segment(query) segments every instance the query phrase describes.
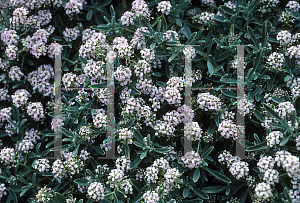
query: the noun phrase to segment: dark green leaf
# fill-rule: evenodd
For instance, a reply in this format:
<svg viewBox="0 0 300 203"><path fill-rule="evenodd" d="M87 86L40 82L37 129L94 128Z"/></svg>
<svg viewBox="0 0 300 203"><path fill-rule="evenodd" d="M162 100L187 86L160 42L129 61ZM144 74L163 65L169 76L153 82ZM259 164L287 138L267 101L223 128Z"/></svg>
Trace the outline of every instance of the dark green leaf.
<svg viewBox="0 0 300 203"><path fill-rule="evenodd" d="M237 98L237 94L235 92L227 90L223 90L221 91L223 95L224 94L226 96L233 98Z"/></svg>
<svg viewBox="0 0 300 203"><path fill-rule="evenodd" d="M93 14L93 10L89 10L86 16L86 18L89 22L91 19Z"/></svg>
<svg viewBox="0 0 300 203"><path fill-rule="evenodd" d="M153 75L157 77L161 77L161 74L158 72L154 72Z"/></svg>
<svg viewBox="0 0 300 203"><path fill-rule="evenodd" d="M14 203L18 203L18 200L15 192L12 188L8 188L9 194L10 199L12 199Z"/></svg>
<svg viewBox="0 0 300 203"><path fill-rule="evenodd" d="M56 191L54 196L56 201L60 203L65 203L66 202L66 198L64 197L65 196L57 192Z"/></svg>
<svg viewBox="0 0 300 203"><path fill-rule="evenodd" d="M201 158L205 159L213 150L214 148L214 146L210 146L206 151L201 154Z"/></svg>
<svg viewBox="0 0 300 203"><path fill-rule="evenodd" d="M267 146L267 141L263 141L265 142L262 142L254 146L251 146L246 149L246 151L250 152L253 151L257 151L265 149L269 146Z"/></svg>
<svg viewBox="0 0 300 203"><path fill-rule="evenodd" d="M196 188L193 188L192 191L199 197L203 199L209 199L209 196L204 192L203 191Z"/></svg>
<svg viewBox="0 0 300 203"><path fill-rule="evenodd" d="M125 128L131 128L135 121L135 118L133 118L131 119L130 120L126 125Z"/></svg>
<svg viewBox="0 0 300 203"><path fill-rule="evenodd" d="M104 150L98 146L96 145L90 145L90 147L98 153L98 154L103 155L105 154Z"/></svg>
<svg viewBox="0 0 300 203"><path fill-rule="evenodd" d="M200 167L196 168L193 174L193 181L196 182L198 181L200 176L200 172L199 168Z"/></svg>
<svg viewBox="0 0 300 203"><path fill-rule="evenodd" d="M74 182L79 185L84 186L89 186L90 185L88 180L83 178L79 178L74 181Z"/></svg>
<svg viewBox="0 0 300 203"><path fill-rule="evenodd" d="M204 167L206 171L210 173L210 174L216 178L221 180L227 183L231 183L231 180L227 177L219 172L209 169L211 168L205 167Z"/></svg>
<svg viewBox="0 0 300 203"><path fill-rule="evenodd" d="M212 64L210 60L208 60L207 63L208 70L211 75L214 73L214 69L215 69L214 65Z"/></svg>
<svg viewBox="0 0 300 203"><path fill-rule="evenodd" d="M140 132L136 129L133 129L134 135L134 136L137 140L138 141L141 143L144 143L144 138Z"/></svg>
<svg viewBox="0 0 300 203"><path fill-rule="evenodd" d="M189 195L190 189L189 187L185 187L183 190L183 198L185 198Z"/></svg>
<svg viewBox="0 0 300 203"><path fill-rule="evenodd" d="M160 87L166 87L166 83L161 81L157 81L156 84Z"/></svg>
<svg viewBox="0 0 300 203"><path fill-rule="evenodd" d="M62 35L63 33L63 32L65 28L65 27L60 18L56 15L54 17L54 22L55 26Z"/></svg>
<svg viewBox="0 0 300 203"><path fill-rule="evenodd" d="M142 160L141 161L140 157L136 157L132 163L131 161L130 168L131 169L133 169L137 167Z"/></svg>
<svg viewBox="0 0 300 203"><path fill-rule="evenodd" d="M251 39L254 44L255 47L259 48L258 42L256 38L252 29L248 26L247 25L247 30Z"/></svg>
<svg viewBox="0 0 300 203"><path fill-rule="evenodd" d="M154 151L158 153L162 153L162 154L166 153L170 151L170 148L155 148Z"/></svg>
<svg viewBox="0 0 300 203"><path fill-rule="evenodd" d="M130 149L127 143L124 145L125 149L125 155L127 159L130 159Z"/></svg>
<svg viewBox="0 0 300 203"><path fill-rule="evenodd" d="M293 104L296 110L296 114L299 118L300 116L300 96L297 96L294 101Z"/></svg>
<svg viewBox="0 0 300 203"><path fill-rule="evenodd" d="M280 142L280 146L285 146L286 144L292 136L293 135L290 135L286 137Z"/></svg>

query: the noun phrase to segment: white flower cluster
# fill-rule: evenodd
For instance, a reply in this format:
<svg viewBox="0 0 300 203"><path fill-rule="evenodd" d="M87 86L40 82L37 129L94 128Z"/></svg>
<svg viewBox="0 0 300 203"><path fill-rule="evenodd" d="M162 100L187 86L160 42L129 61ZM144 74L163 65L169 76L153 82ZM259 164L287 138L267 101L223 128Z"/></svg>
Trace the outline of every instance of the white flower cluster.
<svg viewBox="0 0 300 203"><path fill-rule="evenodd" d="M277 151L275 155L275 162L276 162L278 167L285 165L283 164L287 158L287 157L291 155L291 153L287 151L283 150L279 151ZM273 160L272 163L273 166L275 164ZM272 160L272 157L271 158ZM270 158L269 159L270 161Z"/></svg>
<svg viewBox="0 0 300 203"><path fill-rule="evenodd" d="M102 130L106 131L107 123L107 115L103 114L104 113L101 113L97 114L93 120L93 122L96 128L100 128Z"/></svg>
<svg viewBox="0 0 300 203"><path fill-rule="evenodd" d="M43 159L40 159L36 160L34 167L35 169L42 173L47 172L49 171L51 166L49 164L49 160L47 159L41 158Z"/></svg>
<svg viewBox="0 0 300 203"><path fill-rule="evenodd" d="M144 49L140 51L141 57L149 63L154 60L155 60L155 54L154 50L148 49L149 48L144 48Z"/></svg>
<svg viewBox="0 0 300 203"><path fill-rule="evenodd" d="M97 56L99 51L103 51L104 48L105 50L106 39L106 35L102 34L104 33L98 32L100 33L93 33L91 37L83 44L80 47L79 52L79 56L81 56L84 58L91 58L89 57L96 58Z"/></svg>
<svg viewBox="0 0 300 203"><path fill-rule="evenodd" d="M258 10L259 11L263 14L268 13L266 12L270 12L273 10L270 8L273 8L277 6L277 4L281 1L277 0L260 0L259 6L260 6Z"/></svg>
<svg viewBox="0 0 300 203"><path fill-rule="evenodd" d="M93 81L99 78L103 80L106 78L107 72L105 64L103 61L98 61L96 62L92 60L88 60L87 63L84 68L84 74L85 72L86 76L91 77L91 81L92 79Z"/></svg>
<svg viewBox="0 0 300 203"><path fill-rule="evenodd" d="M277 170L273 169L267 169L264 173L264 177L263 179L267 184L274 185L274 184L279 182L279 172Z"/></svg>
<svg viewBox="0 0 300 203"><path fill-rule="evenodd" d="M134 67L134 71L137 77L141 78L140 79L144 77L146 78L147 77L147 73L148 75L151 71L151 67L147 61L143 60L139 60L135 66Z"/></svg>
<svg viewBox="0 0 300 203"><path fill-rule="evenodd" d="M17 66L15 66L11 67L11 68L8 75L9 75L9 78L13 81L20 81L22 76L24 76L24 74L21 70L21 68Z"/></svg>
<svg viewBox="0 0 300 203"><path fill-rule="evenodd" d="M250 113L250 110L254 109L255 105L249 101L245 98L244 98L240 100L239 101L237 105L238 109L241 115L242 114L244 116Z"/></svg>
<svg viewBox="0 0 300 203"><path fill-rule="evenodd" d="M230 173L238 180L242 178L246 178L249 174L249 164L246 162L242 161L240 157L238 156L232 156L232 155L229 151L225 150L218 156L218 161L223 164L226 164L229 169Z"/></svg>
<svg viewBox="0 0 300 203"><path fill-rule="evenodd" d="M300 78L291 78L288 82L287 80L286 86L290 88L290 89L294 89L293 88L300 85Z"/></svg>
<svg viewBox="0 0 300 203"><path fill-rule="evenodd" d="M275 145L279 145L281 140L282 137L283 139L283 133L282 133L279 131L272 131L267 135L266 139L267 141L267 145L270 147L274 147Z"/></svg>
<svg viewBox="0 0 300 203"><path fill-rule="evenodd" d="M193 22L196 22L203 25L208 25L214 21L215 14L213 13L205 12L200 13L202 14L197 14L193 16L192 17Z"/></svg>
<svg viewBox="0 0 300 203"><path fill-rule="evenodd" d="M198 123L199 122L192 122L188 123L185 123L184 130L185 137L189 140L192 141L200 140L201 136L203 133L203 132Z"/></svg>
<svg viewBox="0 0 300 203"><path fill-rule="evenodd" d="M48 186L45 186L39 190L36 196L37 203L38 202L43 202L43 203L51 201L51 200L54 195L51 193L53 193L52 189L47 187Z"/></svg>
<svg viewBox="0 0 300 203"><path fill-rule="evenodd" d="M186 168L187 167L191 169L199 167L200 165L203 161L203 160L197 152L193 151L188 151L188 153L187 151L183 157L181 157L181 159L183 162Z"/></svg>
<svg viewBox="0 0 300 203"><path fill-rule="evenodd" d="M79 130L79 136L82 140L83 141L94 143L95 141L95 139L97 135L93 135L93 133L91 129L90 130L89 126L82 126Z"/></svg>
<svg viewBox="0 0 300 203"><path fill-rule="evenodd" d="M25 132L25 134L24 139L28 140L35 144L37 144L38 140L42 138L39 136L40 134L37 129L36 131L34 128L31 128L29 131Z"/></svg>
<svg viewBox="0 0 300 203"><path fill-rule="evenodd" d="M132 144L133 134L133 133L130 129L126 128L121 128L120 130L119 128L118 136L119 134L119 139L128 144Z"/></svg>
<svg viewBox="0 0 300 203"><path fill-rule="evenodd" d="M30 152L30 150L34 148L34 144L29 140L23 139L22 141L17 144L17 148L18 150L23 152L26 153Z"/></svg>
<svg viewBox="0 0 300 203"><path fill-rule="evenodd" d="M300 85L297 86L291 89L292 97L294 101L298 95L299 97L300 93Z"/></svg>
<svg viewBox="0 0 300 203"><path fill-rule="evenodd" d="M208 93L200 93L196 96L198 97L197 102L199 104L199 108L204 109L206 111L212 110L217 111L222 109L222 104L221 99L207 92Z"/></svg>
<svg viewBox="0 0 300 203"><path fill-rule="evenodd" d="M277 111L280 117L281 116L283 118L288 115L292 113L292 112L296 110L295 109L294 105L290 102L281 102L278 107Z"/></svg>
<svg viewBox="0 0 300 203"><path fill-rule="evenodd" d="M174 126L174 127L178 125L180 123L179 114L177 111L173 110L174 111L168 112L164 115L163 116L163 120L169 124L170 125Z"/></svg>
<svg viewBox="0 0 300 203"><path fill-rule="evenodd" d="M167 138L175 136L174 134L175 130L176 130L174 126L170 125L166 122L165 122L158 120L155 126L154 127L156 132L155 133L156 136L160 135L163 136L167 137Z"/></svg>
<svg viewBox="0 0 300 203"><path fill-rule="evenodd" d="M265 63L267 64L266 69L269 70L282 71L282 70L284 66L284 60L285 62L284 54L275 52L274 52L268 57L268 61Z"/></svg>
<svg viewBox="0 0 300 203"><path fill-rule="evenodd" d="M179 39L178 33L175 31L171 30L167 30L164 34L163 32L163 37L169 41L173 41L171 35L171 33L173 33L175 37L175 41L178 41Z"/></svg>
<svg viewBox="0 0 300 203"><path fill-rule="evenodd" d="M160 198L157 192L153 191L148 191L144 193L142 198L144 199L145 203L155 203L159 202Z"/></svg>
<svg viewBox="0 0 300 203"><path fill-rule="evenodd" d="M113 41L113 49L117 49L117 53L119 58L123 59L124 58L128 58L132 57L134 52L133 51L132 46L129 45L127 39L124 37L116 37Z"/></svg>
<svg viewBox="0 0 300 203"><path fill-rule="evenodd" d="M5 148L1 149L0 153L0 157L1 163L4 163L4 165L10 165L14 160L14 156L16 156L16 153L14 149L12 148L3 147Z"/></svg>
<svg viewBox="0 0 300 203"><path fill-rule="evenodd" d="M130 159L127 159L126 156L122 156L118 158L117 159L115 163L116 168L122 170L124 172L126 172L130 170L130 163L131 163Z"/></svg>
<svg viewBox="0 0 300 203"><path fill-rule="evenodd" d="M260 173L264 173L267 169L273 169L273 168L275 164L276 159L272 158L274 157L268 156L264 156L262 157L261 157L257 164L257 165L259 169Z"/></svg>
<svg viewBox="0 0 300 203"><path fill-rule="evenodd" d="M286 54L285 52L285 56L289 56L289 58L291 58L295 57L295 61L299 66L300 62L300 45L296 45L298 46L292 46L288 48L287 49Z"/></svg>
<svg viewBox="0 0 300 203"><path fill-rule="evenodd" d="M208 6L212 6L215 2L214 0L201 0L201 3L204 5Z"/></svg>
<svg viewBox="0 0 300 203"><path fill-rule="evenodd" d="M14 30L10 30L7 28L6 28L2 31L1 36L1 38L2 42L6 44L7 45L17 45L18 41L20 37L18 36L16 31Z"/></svg>
<svg viewBox="0 0 300 203"><path fill-rule="evenodd" d="M0 199L5 195L7 194L6 190L5 192L6 188L4 183L3 183L1 184L0 185Z"/></svg>
<svg viewBox="0 0 300 203"><path fill-rule="evenodd" d="M265 201L272 197L273 196L272 191L270 184L264 183L258 183L256 187L255 188L255 194L259 202L260 201Z"/></svg>
<svg viewBox="0 0 300 203"><path fill-rule="evenodd" d="M196 57L195 47L194 49L192 46L186 46L183 51L184 55L187 56L187 55L190 56L191 60L192 59Z"/></svg>
<svg viewBox="0 0 300 203"><path fill-rule="evenodd" d="M134 48L140 49L145 48L146 48L146 44L145 37L142 33L139 32L142 31L148 33L150 33L147 27L141 27L139 28L135 31L135 32L131 41L129 42L131 42L131 46Z"/></svg>
<svg viewBox="0 0 300 203"><path fill-rule="evenodd" d="M93 199L97 201L102 200L104 199L105 193L105 187L99 182L94 182L90 184L87 190L88 196Z"/></svg>
<svg viewBox="0 0 300 203"><path fill-rule="evenodd" d="M32 117L35 121L39 121L40 119L44 118L44 110L41 102L30 102L28 106L27 107L27 114Z"/></svg>
<svg viewBox="0 0 300 203"><path fill-rule="evenodd" d="M291 14L291 12L287 11L283 11L280 16L278 20L280 22L284 25L289 25L294 23L295 19Z"/></svg>
<svg viewBox="0 0 300 203"><path fill-rule="evenodd" d="M27 90L23 89L18 89L12 96L11 94L12 102L13 103L15 107L20 108L18 107L23 106L28 103L27 102L29 98L31 95Z"/></svg>
<svg viewBox="0 0 300 203"><path fill-rule="evenodd" d="M288 8L295 12L299 11L300 7L300 4L296 1L289 1L286 6Z"/></svg>
<svg viewBox="0 0 300 203"><path fill-rule="evenodd" d="M122 26L123 25L127 25L125 26L134 25L134 21L133 20L137 17L134 15L135 14L129 11L126 11L121 17Z"/></svg>
<svg viewBox="0 0 300 203"><path fill-rule="evenodd" d="M164 14L169 15L170 13L171 7L172 7L170 2L168 1L163 1L159 2L157 7L158 11L162 12Z"/></svg>
<svg viewBox="0 0 300 203"><path fill-rule="evenodd" d="M278 33L276 38L277 40L280 44L281 45L287 45L292 42L293 42L292 34L288 31L287 30L283 30Z"/></svg>
<svg viewBox="0 0 300 203"><path fill-rule="evenodd" d="M299 150L300 152L300 134L295 140L297 150Z"/></svg>
<svg viewBox="0 0 300 203"><path fill-rule="evenodd" d="M132 3L132 9L137 17L150 17L150 15L147 3L143 0L134 0Z"/></svg>

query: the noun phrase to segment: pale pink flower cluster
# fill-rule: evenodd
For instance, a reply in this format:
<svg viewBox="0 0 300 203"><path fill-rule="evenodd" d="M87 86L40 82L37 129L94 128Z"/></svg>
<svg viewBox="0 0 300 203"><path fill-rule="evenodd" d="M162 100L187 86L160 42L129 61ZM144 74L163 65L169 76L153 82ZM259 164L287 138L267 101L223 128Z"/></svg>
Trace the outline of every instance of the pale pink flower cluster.
<svg viewBox="0 0 300 203"><path fill-rule="evenodd" d="M141 57L149 63L151 63L151 61L155 60L155 54L154 50L148 49L149 48L144 48L144 49L140 51Z"/></svg>
<svg viewBox="0 0 300 203"><path fill-rule="evenodd" d="M18 48L16 46L12 45L8 45L6 48L5 53L9 60L15 60L17 58L17 54Z"/></svg>
<svg viewBox="0 0 300 203"><path fill-rule="evenodd" d="M95 58L98 56L99 52L104 50L107 47L105 46L106 40L106 35L105 35L100 32L95 32L97 33L93 33L91 37L83 44L80 47L79 52L79 56L81 56L84 58Z"/></svg>
<svg viewBox="0 0 300 203"><path fill-rule="evenodd" d="M27 114L32 117L35 121L39 121L40 119L44 118L44 110L41 102L30 102L28 106L27 107Z"/></svg>
<svg viewBox="0 0 300 203"><path fill-rule="evenodd" d="M29 140L23 139L22 141L17 144L17 148L18 150L23 152L26 153L30 152L30 149L31 151L34 147L34 144Z"/></svg>
<svg viewBox="0 0 300 203"><path fill-rule="evenodd" d="M96 34L96 30L92 30L91 28L86 28L88 29L83 30L82 35L82 42L85 43L95 32Z"/></svg>
<svg viewBox="0 0 300 203"><path fill-rule="evenodd" d="M269 147L273 147L280 144L280 142L283 137L283 133L282 133L279 131L272 131L267 135L266 140L267 140L267 144Z"/></svg>
<svg viewBox="0 0 300 203"><path fill-rule="evenodd" d="M49 164L49 160L47 159L41 158L43 159L40 159L36 160L34 167L35 169L42 173L47 172L50 170L51 166Z"/></svg>
<svg viewBox="0 0 300 203"><path fill-rule="evenodd" d="M0 157L1 163L3 163L5 165L10 165L14 160L14 156L16 156L16 153L14 149L12 148L3 147L5 148L1 149L0 153Z"/></svg>
<svg viewBox="0 0 300 203"><path fill-rule="evenodd" d="M21 70L21 68L17 66L15 66L11 67L11 68L8 75L9 75L9 78L13 81L20 81L22 76L24 76L24 74Z"/></svg>
<svg viewBox="0 0 300 203"><path fill-rule="evenodd" d="M163 34L164 38L168 40L169 41L173 41L171 35L171 33L173 33L175 37L175 40L178 41L179 39L178 33L176 31L170 30L168 30L164 33Z"/></svg>
<svg viewBox="0 0 300 203"><path fill-rule="evenodd" d="M94 182L90 184L87 191L88 195L88 196L97 201L99 200L103 200L105 195L105 187L99 182Z"/></svg>
<svg viewBox="0 0 300 203"><path fill-rule="evenodd" d="M5 184L3 183L1 184L0 185L0 199L5 195L7 194Z"/></svg>
<svg viewBox="0 0 300 203"><path fill-rule="evenodd" d="M154 191L148 191L144 193L142 199L143 197L144 202L147 203L155 203L159 202L160 198L158 193Z"/></svg>
<svg viewBox="0 0 300 203"><path fill-rule="evenodd" d="M134 21L132 21L136 18L135 14L129 11L126 11L121 17L122 26L123 25L127 25L125 26L134 25Z"/></svg>
<svg viewBox="0 0 300 203"><path fill-rule="evenodd" d="M100 128L102 130L106 131L107 123L107 115L100 113L101 114L97 114L93 120L93 122L96 128Z"/></svg>
<svg viewBox="0 0 300 203"><path fill-rule="evenodd" d="M78 38L80 34L80 30L79 30L81 26L77 26L73 28L68 28L67 26L63 32L64 39L68 42L70 42L74 41Z"/></svg>
<svg viewBox="0 0 300 203"><path fill-rule="evenodd" d="M79 137L84 141L93 143L95 142L94 138L95 140L96 136L97 135L93 135L92 130L88 127L90 126L82 126L79 131Z"/></svg>
<svg viewBox="0 0 300 203"><path fill-rule="evenodd" d="M132 3L132 9L137 17L150 17L150 15L147 3L143 0L134 0Z"/></svg>
<svg viewBox="0 0 300 203"><path fill-rule="evenodd" d="M18 36L16 31L14 30L10 30L6 28L2 31L1 38L1 40L7 45L17 45L18 41L20 37Z"/></svg>
<svg viewBox="0 0 300 203"><path fill-rule="evenodd" d="M16 106L18 109L21 106L25 106L23 105L27 104L27 102L29 98L30 96L31 98L31 95L27 90L23 89L18 89L12 96L11 94L12 101L15 107Z"/></svg>
<svg viewBox="0 0 300 203"><path fill-rule="evenodd" d="M199 125L198 122L188 122L190 123L185 123L184 130L184 134L187 139L191 141L194 141L202 139L201 138L202 133L203 135L203 131Z"/></svg>
<svg viewBox="0 0 300 203"><path fill-rule="evenodd" d="M197 97L198 97L197 102L199 104L199 108L204 109L206 111L212 110L217 111L222 109L222 104L221 99L213 95L209 95L211 94L207 92L208 93L199 93Z"/></svg>
<svg viewBox="0 0 300 203"><path fill-rule="evenodd" d="M56 47L58 47L58 49L62 51L63 50L63 46L58 43L51 43L48 48L48 53L47 51L49 58L55 58L56 51Z"/></svg>
<svg viewBox="0 0 300 203"><path fill-rule="evenodd" d="M197 152L193 151L188 151L188 153L187 151L183 157L181 157L181 159L183 162L185 166L186 167L187 167L191 169L199 167L203 161L203 160Z"/></svg>
<svg viewBox="0 0 300 203"><path fill-rule="evenodd" d="M32 127L29 131L25 132L24 140L25 139L30 141L34 144L37 144L37 141L42 138L39 136L40 134L38 131L33 128Z"/></svg>
<svg viewBox="0 0 300 203"><path fill-rule="evenodd" d="M74 14L79 14L80 12L80 10L82 10L84 5L85 5L88 3L84 0L72 0L68 1L65 5L65 7L64 7L66 11L65 10L66 14L70 17L73 17Z"/></svg>
<svg viewBox="0 0 300 203"><path fill-rule="evenodd" d="M114 74L116 80L119 81L120 85L123 86L127 85L127 84L132 82L130 78L132 74L132 72L129 68L122 65L120 65L117 69Z"/></svg>
<svg viewBox="0 0 300 203"><path fill-rule="evenodd" d="M9 92L8 89L4 88L0 88L0 101L6 101L10 100L10 96L11 98L10 94L7 93Z"/></svg>
<svg viewBox="0 0 300 203"><path fill-rule="evenodd" d="M162 12L164 14L169 15L170 13L171 7L172 7L170 2L168 1L163 1L159 2L157 7L158 11Z"/></svg>
<svg viewBox="0 0 300 203"><path fill-rule="evenodd" d="M122 128L120 129L118 135L119 133L119 139L128 144L132 144L133 134L134 133L130 130L126 128Z"/></svg>
<svg viewBox="0 0 300 203"><path fill-rule="evenodd" d="M145 37L142 33L139 32L142 31L148 33L150 33L147 27L141 27L139 28L135 31L135 32L131 41L131 47L139 49L146 48L146 44Z"/></svg>

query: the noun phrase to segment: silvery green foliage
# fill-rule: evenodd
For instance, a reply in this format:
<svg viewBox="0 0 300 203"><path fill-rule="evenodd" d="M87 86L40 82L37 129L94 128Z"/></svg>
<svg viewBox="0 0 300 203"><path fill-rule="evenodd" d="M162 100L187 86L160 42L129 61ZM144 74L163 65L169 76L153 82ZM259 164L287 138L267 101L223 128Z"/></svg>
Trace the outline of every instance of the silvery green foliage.
<svg viewBox="0 0 300 203"><path fill-rule="evenodd" d="M34 3L25 1L0 1L1 8L0 33L1 37L0 66L0 138L0 194L1 202L44 202L75 203L110 202L114 203L149 202L169 203L190 202L284 202L293 203L299 201L300 169L299 152L300 92L300 57L298 25L300 21L298 1L263 0L219 1L203 0L195 4L188 0L153 1L135 0L128 5L114 1L86 0L39 0ZM55 77L55 48L62 49L62 69L61 84L63 88L76 88L76 90L62 90L61 103L55 104L53 82L61 76ZM244 73L245 95L237 102L237 91L231 88L240 86L237 81L240 64L237 55L237 44L244 44ZM237 114L243 115L246 127L245 152L248 159L242 159L235 149L239 136ZM114 63L114 117L107 115L110 93L107 88L107 63ZM111 147L112 140L105 133L114 130L115 159L107 159L103 157ZM186 85L200 88L192 90L190 106L186 102ZM58 147L53 134L61 129L62 147ZM191 80L187 78L185 67L191 64ZM61 108L62 118L55 117L54 108ZM114 121L116 129L112 129L107 121ZM59 153L63 159L49 159ZM109 51L107 44L112 45L113 50Z"/></svg>

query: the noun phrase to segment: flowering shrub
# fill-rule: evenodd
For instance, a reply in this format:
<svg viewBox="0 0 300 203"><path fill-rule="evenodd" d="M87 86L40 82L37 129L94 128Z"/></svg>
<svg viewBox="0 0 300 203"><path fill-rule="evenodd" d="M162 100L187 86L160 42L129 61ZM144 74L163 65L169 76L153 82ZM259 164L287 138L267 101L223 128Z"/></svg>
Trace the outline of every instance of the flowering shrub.
<svg viewBox="0 0 300 203"><path fill-rule="evenodd" d="M227 1L203 0L193 3L189 0L153 1L135 0L131 3L108 0L60 0L10 1L0 0L1 11L0 22L0 186L0 202L45 202L74 203L113 202L141 203L211 202L241 203L250 202L274 202L297 203L300 198L300 134L299 130L300 114L300 35L297 28L300 22L299 1L259 0ZM109 91L108 70L109 64L113 64L114 93ZM244 97L240 98L241 84L237 84L241 65L244 70ZM62 74L57 76L57 58L56 49L61 50ZM60 102L54 102L56 88L53 84L60 80L61 88ZM245 45L242 61L237 54L239 44ZM109 114L112 93L114 97L114 115ZM245 142L241 136L241 129L245 122ZM55 110L60 109L61 117L55 115ZM109 157L111 150L116 156ZM240 154L244 149L245 157ZM114 136L105 136L113 132ZM187 87L192 87L191 93Z"/></svg>

